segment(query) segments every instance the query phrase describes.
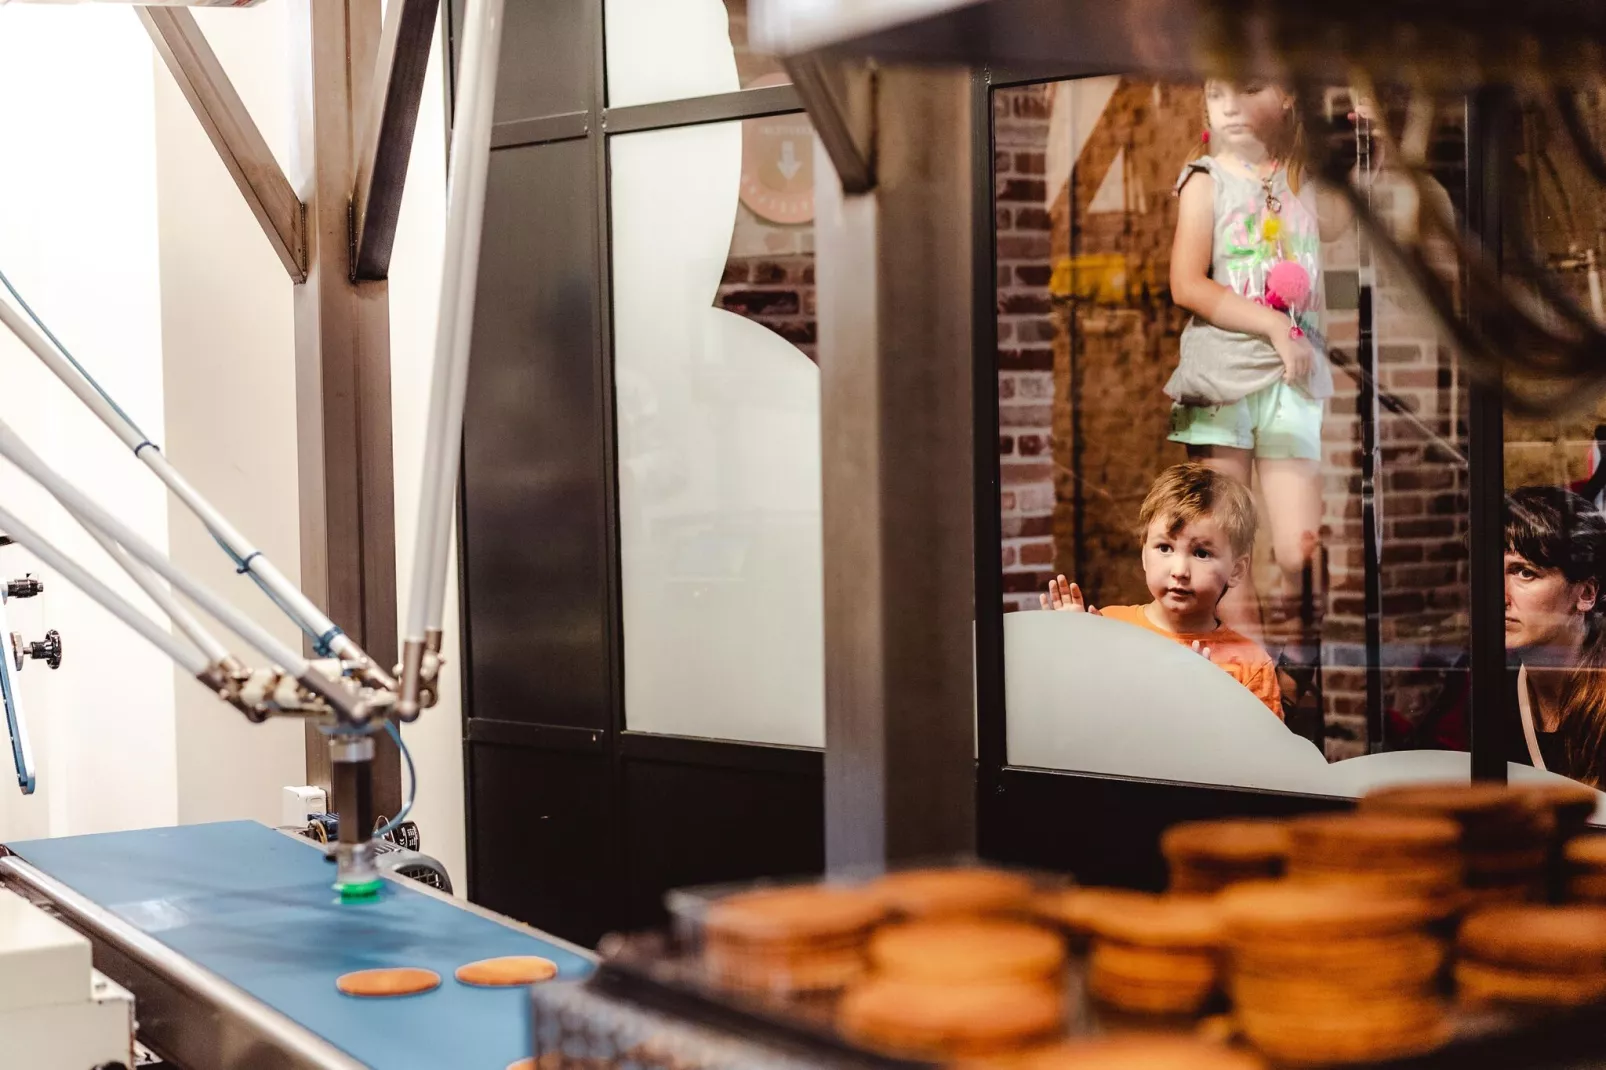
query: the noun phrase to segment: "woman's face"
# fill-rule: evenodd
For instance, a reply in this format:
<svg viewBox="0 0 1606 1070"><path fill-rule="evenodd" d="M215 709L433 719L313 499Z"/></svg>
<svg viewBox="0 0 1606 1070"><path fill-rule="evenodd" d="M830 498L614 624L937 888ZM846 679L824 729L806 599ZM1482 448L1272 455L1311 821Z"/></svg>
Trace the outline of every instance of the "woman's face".
<svg viewBox="0 0 1606 1070"><path fill-rule="evenodd" d="M1569 582L1560 570L1536 565L1514 552L1505 553L1505 633L1507 650L1548 654L1556 658L1571 660L1584 638L1584 614L1594 607L1599 592L1595 581Z"/></svg>
<svg viewBox="0 0 1606 1070"><path fill-rule="evenodd" d="M1205 99L1212 146L1227 147L1252 158L1265 152L1266 146L1275 144L1294 100L1278 86L1261 82L1252 82L1241 85L1219 80L1210 80L1205 87Z"/></svg>

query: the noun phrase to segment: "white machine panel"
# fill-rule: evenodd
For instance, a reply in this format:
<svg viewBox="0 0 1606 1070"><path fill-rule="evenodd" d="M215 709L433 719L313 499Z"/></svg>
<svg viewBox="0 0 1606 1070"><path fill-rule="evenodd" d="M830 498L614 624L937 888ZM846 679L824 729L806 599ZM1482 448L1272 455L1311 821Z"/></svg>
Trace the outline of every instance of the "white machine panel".
<svg viewBox="0 0 1606 1070"><path fill-rule="evenodd" d="M0 1014L82 1001L86 998L92 966L91 947L87 939L12 892L0 888Z"/></svg>

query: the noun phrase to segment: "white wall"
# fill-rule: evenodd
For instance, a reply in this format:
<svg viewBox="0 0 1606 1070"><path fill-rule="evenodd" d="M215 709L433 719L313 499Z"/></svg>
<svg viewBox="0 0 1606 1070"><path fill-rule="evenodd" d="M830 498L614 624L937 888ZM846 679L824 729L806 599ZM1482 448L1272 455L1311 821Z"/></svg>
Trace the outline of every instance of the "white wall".
<svg viewBox="0 0 1606 1070"><path fill-rule="evenodd" d="M101 7L51 8L0 7L0 97L14 104L0 111L0 143L7 145L6 166L0 169L0 264L48 322L150 435L163 431L154 151L154 96L147 41L129 10ZM82 833L171 823L178 818L172 673L161 657L96 606L13 548L0 551L0 572L9 577L32 567L46 579L45 596L16 606L15 626L34 639L53 626L64 634L65 660L58 673L32 662L19 681L40 766L41 789L32 799L19 796L7 756L0 759L0 836L11 838ZM160 547L167 543L167 520L161 487L140 475L130 452L93 420L8 334L0 338L0 413L51 462ZM35 526L127 594L138 594L81 530L9 465L0 465L0 495Z"/></svg>
<svg viewBox="0 0 1606 1070"><path fill-rule="evenodd" d="M132 12L120 6L44 7L0 5L0 93L22 105L0 110L0 136L11 149L0 186L0 265L183 472L293 579L299 564L292 285ZM67 658L58 674L31 667L21 678L41 767L41 792L23 801L0 756L0 840L245 817L277 822L281 787L304 780L303 727L293 721L252 726L63 583L51 583L46 598L15 604L16 619L33 639L49 625L64 632ZM8 337L0 337L0 413L93 493L163 546L186 569L299 647L299 634L231 565L198 523ZM436 44L401 218L391 286L399 576L408 573L434 327L444 200L444 129L440 53ZM198 20L281 164L291 164L294 2L198 13ZM441 704L406 732L419 767L421 790L415 812L427 848L465 880L455 566L446 629L449 666ZM1 464L0 495L77 552L71 523ZM29 564L20 550L0 550L0 575L20 574ZM102 573L127 587L108 561Z"/></svg>
<svg viewBox="0 0 1606 1070"><path fill-rule="evenodd" d="M163 448L182 472L292 580L300 570L292 287L288 276L173 80L147 41L143 51L156 85L156 135L162 283L163 373L169 416ZM177 670L178 819L185 823L240 818L278 822L280 788L305 780L304 729L290 720L253 725ZM290 42L285 3L240 10L199 11L196 17L281 165L287 157L292 121L287 81ZM173 560L266 626L295 649L303 647L299 631L232 564L195 518L175 499L169 503Z"/></svg>

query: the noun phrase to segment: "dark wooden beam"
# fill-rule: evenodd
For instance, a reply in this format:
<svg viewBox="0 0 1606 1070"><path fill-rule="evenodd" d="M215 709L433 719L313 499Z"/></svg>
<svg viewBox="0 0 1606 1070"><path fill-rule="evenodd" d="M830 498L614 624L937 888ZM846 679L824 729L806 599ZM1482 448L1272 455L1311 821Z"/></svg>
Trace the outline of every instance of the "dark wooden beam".
<svg viewBox="0 0 1606 1070"><path fill-rule="evenodd" d="M299 445L302 587L386 669L395 664L397 649L396 581L391 418L388 284L383 280L353 281L350 202L356 171L354 120L368 113L370 79L381 35L380 0L299 0L297 51L308 65L298 79L298 116L309 172L299 176L301 194L308 206L308 281L295 292L297 408ZM394 814L401 803L398 757L387 736L379 735L373 778L377 814ZM328 754L323 736L308 726L308 783L329 784Z"/></svg>
<svg viewBox="0 0 1606 1070"><path fill-rule="evenodd" d="M307 275L306 221L303 206L190 12L182 7L137 7L139 18L293 281L303 282Z"/></svg>
<svg viewBox="0 0 1606 1070"><path fill-rule="evenodd" d="M392 0L385 15L367 107L359 134L356 174L352 194L352 220L356 278L383 279L388 271L440 0Z"/></svg>

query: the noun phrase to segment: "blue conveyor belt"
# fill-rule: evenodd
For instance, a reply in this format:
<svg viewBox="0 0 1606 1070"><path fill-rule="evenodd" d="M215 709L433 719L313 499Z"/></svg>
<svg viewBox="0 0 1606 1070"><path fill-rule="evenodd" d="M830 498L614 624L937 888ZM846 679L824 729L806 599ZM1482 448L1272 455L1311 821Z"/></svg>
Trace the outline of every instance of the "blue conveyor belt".
<svg viewBox="0 0 1606 1070"><path fill-rule="evenodd" d="M377 1070L479 1070L500 1070L530 1052L526 990L470 988L453 980L454 969L472 960L505 955L541 955L558 963L561 978L578 979L591 971L590 961L572 951L404 886L406 881L387 881L379 900L343 905L331 887L335 869L315 848L253 822L230 822L25 842L7 845L22 859ZM337 993L334 979L351 970L391 966L422 966L440 973L444 983L432 993L392 1000L358 1000Z"/></svg>

